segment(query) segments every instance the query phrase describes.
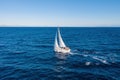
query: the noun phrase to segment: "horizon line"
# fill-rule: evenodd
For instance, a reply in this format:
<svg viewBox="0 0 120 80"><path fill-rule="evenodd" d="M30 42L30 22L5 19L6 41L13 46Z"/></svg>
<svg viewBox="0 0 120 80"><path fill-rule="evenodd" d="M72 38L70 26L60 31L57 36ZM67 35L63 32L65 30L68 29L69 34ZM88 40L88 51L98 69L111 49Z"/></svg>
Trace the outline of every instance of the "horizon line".
<svg viewBox="0 0 120 80"><path fill-rule="evenodd" d="M58 24L57 26L40 26L30 25L32 26L28 25L0 25L0 27L58 27ZM120 26L116 26L115 25L111 26L59 26L60 27L120 27Z"/></svg>

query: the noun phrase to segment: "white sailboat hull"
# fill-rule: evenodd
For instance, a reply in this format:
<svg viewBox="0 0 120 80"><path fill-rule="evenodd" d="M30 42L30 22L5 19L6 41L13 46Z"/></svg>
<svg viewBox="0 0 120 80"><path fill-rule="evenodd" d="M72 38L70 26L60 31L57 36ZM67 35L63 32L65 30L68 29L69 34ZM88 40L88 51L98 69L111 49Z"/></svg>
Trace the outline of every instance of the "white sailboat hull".
<svg viewBox="0 0 120 80"><path fill-rule="evenodd" d="M68 50L61 48L57 48L53 51L60 53L68 53L72 50L68 49Z"/></svg>

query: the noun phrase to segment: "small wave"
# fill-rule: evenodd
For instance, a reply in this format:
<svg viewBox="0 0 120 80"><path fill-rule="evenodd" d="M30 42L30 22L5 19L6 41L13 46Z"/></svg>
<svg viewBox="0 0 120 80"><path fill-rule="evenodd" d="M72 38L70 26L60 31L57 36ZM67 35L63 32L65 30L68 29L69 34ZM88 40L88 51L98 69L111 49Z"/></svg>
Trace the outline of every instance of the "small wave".
<svg viewBox="0 0 120 80"><path fill-rule="evenodd" d="M101 62L105 64L110 64L105 60L101 59L95 56L92 57L92 58Z"/></svg>
<svg viewBox="0 0 120 80"><path fill-rule="evenodd" d="M105 64L109 64L111 63L107 62L107 60L104 60L106 59L99 57L101 56L97 56L89 54L83 54L71 52L70 54L73 55L77 55L85 57L88 57L101 62ZM84 63L87 65L92 64L89 62ZM98 65L98 64L97 63L97 65Z"/></svg>
<svg viewBox="0 0 120 80"><path fill-rule="evenodd" d="M80 52L86 54L99 54L101 52L99 51L94 49L88 50L90 49L75 49L77 50L73 50L73 52L78 52L76 53Z"/></svg>
<svg viewBox="0 0 120 80"><path fill-rule="evenodd" d="M85 62L85 65L88 66L92 63L90 62Z"/></svg>
<svg viewBox="0 0 120 80"><path fill-rule="evenodd" d="M5 48L6 46L4 44L0 44L0 48Z"/></svg>
<svg viewBox="0 0 120 80"><path fill-rule="evenodd" d="M75 55L79 53L76 53L70 52L71 55Z"/></svg>
<svg viewBox="0 0 120 80"><path fill-rule="evenodd" d="M90 56L86 54L82 54L74 52L70 52L71 55L77 55L87 57Z"/></svg>

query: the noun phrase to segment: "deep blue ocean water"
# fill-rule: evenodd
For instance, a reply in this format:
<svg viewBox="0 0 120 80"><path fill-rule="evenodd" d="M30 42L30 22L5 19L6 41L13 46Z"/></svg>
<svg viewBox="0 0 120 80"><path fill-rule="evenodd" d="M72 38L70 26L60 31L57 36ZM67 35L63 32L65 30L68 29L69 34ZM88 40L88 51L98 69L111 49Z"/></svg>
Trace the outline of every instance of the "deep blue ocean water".
<svg viewBox="0 0 120 80"><path fill-rule="evenodd" d="M71 53L67 55L59 54L54 52L53 49L55 34L57 29L55 28L42 28L32 27L26 28L28 27L22 28L23 27L18 28L14 27L15 28L10 28L6 27L6 28L2 27L1 29L0 27L0 80L120 80L120 28L90 28L64 28L66 27L61 28L61 34L65 43L72 49Z"/></svg>

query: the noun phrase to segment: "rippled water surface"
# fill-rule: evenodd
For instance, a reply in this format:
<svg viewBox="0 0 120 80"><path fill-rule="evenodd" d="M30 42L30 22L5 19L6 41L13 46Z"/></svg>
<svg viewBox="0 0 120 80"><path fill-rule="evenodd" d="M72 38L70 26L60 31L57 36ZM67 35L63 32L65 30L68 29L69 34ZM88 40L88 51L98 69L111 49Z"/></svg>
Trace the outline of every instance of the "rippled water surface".
<svg viewBox="0 0 120 80"><path fill-rule="evenodd" d="M67 55L55 53L53 50L54 39L56 31L56 28L0 28L0 80L120 80L120 28L61 28L61 32L63 39L68 46L72 49L71 53Z"/></svg>

